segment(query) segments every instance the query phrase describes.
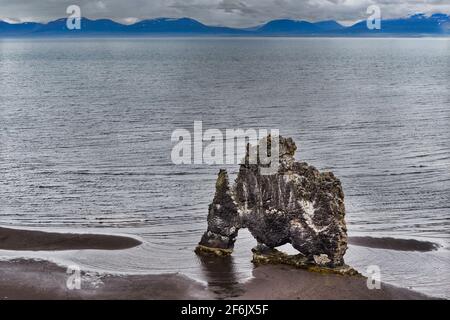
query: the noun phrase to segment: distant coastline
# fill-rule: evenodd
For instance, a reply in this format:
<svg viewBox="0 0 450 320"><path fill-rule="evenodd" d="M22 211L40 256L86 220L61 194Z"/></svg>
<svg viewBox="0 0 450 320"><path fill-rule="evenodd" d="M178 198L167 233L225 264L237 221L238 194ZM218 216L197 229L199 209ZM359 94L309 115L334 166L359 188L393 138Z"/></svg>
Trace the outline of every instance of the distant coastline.
<svg viewBox="0 0 450 320"><path fill-rule="evenodd" d="M191 36L199 37L210 36L255 37L450 37L450 16L442 13L437 13L432 15L418 14L403 18L381 20L381 29L368 30L365 19L350 26L343 26L339 22L332 20L314 22L286 19L273 20L261 25L250 28L235 28L223 26L210 26L190 18L160 18L143 20L129 25L122 24L109 19L92 20L87 18L81 18L81 30L69 30L66 25L67 18L63 18L45 23L30 22L18 23L10 23L0 20L0 38L35 37L129 37L170 36L184 37Z"/></svg>

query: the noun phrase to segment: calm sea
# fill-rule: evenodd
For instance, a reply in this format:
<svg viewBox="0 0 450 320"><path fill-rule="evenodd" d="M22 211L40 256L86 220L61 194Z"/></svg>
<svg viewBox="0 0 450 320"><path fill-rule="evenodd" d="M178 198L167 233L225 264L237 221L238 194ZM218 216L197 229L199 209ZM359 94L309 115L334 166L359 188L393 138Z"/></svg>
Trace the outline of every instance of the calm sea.
<svg viewBox="0 0 450 320"><path fill-rule="evenodd" d="M225 289L251 276L250 249L255 243L248 232L241 232L234 257L222 263L198 259L192 251L206 228L207 207L213 196L216 175L220 167L227 167L233 177L238 166L176 165L171 163L172 131L181 128L192 130L194 121L203 121L204 129L251 128L279 128L282 135L294 137L298 147L297 158L324 170L332 170L342 181L346 197L347 218L350 236L383 236L434 241L442 245L438 251L423 253L373 249L351 246L346 261L364 272L368 265L380 265L383 281L444 297L450 298L450 73L450 39L215 39L144 39L0 40L0 225L67 231L110 232L136 235L145 242L140 248L116 252L84 251L51 253L47 252L30 253L0 251L0 257L22 256L45 257L61 263L76 262L87 268L114 272L145 273L179 272Z"/></svg>

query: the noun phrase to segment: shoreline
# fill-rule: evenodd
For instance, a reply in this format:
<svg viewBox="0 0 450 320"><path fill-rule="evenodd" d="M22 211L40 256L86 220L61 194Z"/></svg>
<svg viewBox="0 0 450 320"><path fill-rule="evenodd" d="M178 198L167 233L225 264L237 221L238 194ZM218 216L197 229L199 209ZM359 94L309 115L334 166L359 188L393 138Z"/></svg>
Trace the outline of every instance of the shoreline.
<svg viewBox="0 0 450 320"><path fill-rule="evenodd" d="M81 233L61 232L52 232L37 230L31 230L6 227L0 226L0 250L31 251L51 251L74 250L90 249L107 250L117 250L133 248L142 244L142 242L130 236L107 234ZM353 245L373 248L403 251L412 251L425 252L438 250L441 246L437 243L427 241L412 239L400 239L389 237L353 236L349 238L348 243Z"/></svg>
<svg viewBox="0 0 450 320"><path fill-rule="evenodd" d="M370 248L383 249L402 251L412 251L425 252L438 250L441 246L437 243L427 241L412 239L400 239L389 237L383 237L359 236L348 237L348 243L352 245L361 246Z"/></svg>
<svg viewBox="0 0 450 320"><path fill-rule="evenodd" d="M104 250L119 250L132 248L141 245L142 242L131 237L111 235L101 234L90 234L64 233L48 232L32 230L10 229L11 228L0 227L0 250L31 251L52 251L75 250L85 250L89 249Z"/></svg>
<svg viewBox="0 0 450 320"><path fill-rule="evenodd" d="M16 258L11 260L0 260L0 299L38 300L45 299L122 299L129 300L152 299L174 299L178 300L195 299L242 299L255 300L278 299L288 300L303 299L352 299L356 300L427 299L439 299L411 290L382 283L380 290L369 290L366 283L367 279L361 275L356 276L322 273L304 270L280 264L256 266L253 270L253 277L245 282L237 282L230 279L221 284L211 282L206 285L179 273L154 275L150 274L135 275L103 273L81 269L81 290L70 290L66 285L71 273L63 266L44 260L36 259ZM0 250L33 251L50 251L94 249L103 250L118 250L132 248L143 243L131 237L100 234L61 233L15 229L0 227ZM358 241L360 246L389 248L393 250L420 251L434 250L438 244L414 240L385 238L353 237L349 242ZM213 263L222 264L221 257Z"/></svg>
<svg viewBox="0 0 450 320"><path fill-rule="evenodd" d="M161 300L196 300L207 299L268 300L278 299L287 300L317 300L321 299L344 300L407 300L438 299L411 290L382 283L380 290L369 290L366 285L366 278L362 277L317 273L282 265L266 265L256 267L253 272L253 278L244 283L235 284L234 289L226 290L218 290L212 285L205 285L178 273L174 274L146 275L115 275L81 271L81 282L80 289L69 290L67 283L73 273L68 274L66 269L50 262L33 260L16 259L7 261L0 261L0 300L58 300L62 299L77 300L102 300L106 299L135 300L144 300L148 299Z"/></svg>

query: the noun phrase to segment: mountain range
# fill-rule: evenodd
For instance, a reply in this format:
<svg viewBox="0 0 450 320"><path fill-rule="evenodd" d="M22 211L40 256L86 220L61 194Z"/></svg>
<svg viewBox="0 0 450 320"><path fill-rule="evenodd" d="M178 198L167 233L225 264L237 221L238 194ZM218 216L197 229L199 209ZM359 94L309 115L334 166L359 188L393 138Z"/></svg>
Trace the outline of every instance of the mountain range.
<svg viewBox="0 0 450 320"><path fill-rule="evenodd" d="M67 30L65 18L45 23L28 22L24 23L9 23L0 20L0 37L25 37L48 36L96 36L159 35L196 36L207 35L241 36L367 36L450 36L450 16L441 13L431 15L417 14L403 18L381 20L381 30L368 30L365 19L350 26L344 26L333 20L313 22L285 19L273 20L261 25L249 28L237 28L214 26L209 26L190 18L162 18L143 20L130 25L126 25L107 19L91 20L87 18L81 18L81 30Z"/></svg>

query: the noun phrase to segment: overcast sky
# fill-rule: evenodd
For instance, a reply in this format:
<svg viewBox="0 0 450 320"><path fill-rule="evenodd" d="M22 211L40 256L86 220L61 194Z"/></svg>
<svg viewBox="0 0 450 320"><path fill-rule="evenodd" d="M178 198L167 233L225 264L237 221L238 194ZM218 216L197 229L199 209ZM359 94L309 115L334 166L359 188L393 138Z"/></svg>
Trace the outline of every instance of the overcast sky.
<svg viewBox="0 0 450 320"><path fill-rule="evenodd" d="M347 23L367 18L366 10L372 3L380 6L383 18L399 17L409 15L417 12L430 13L440 12L450 14L450 0L66 0L0 0L0 19L11 22L16 21L37 21L44 22L65 16L67 6L74 4L81 7L82 15L89 18L109 18L121 22L129 23L146 18L165 17L190 17L207 24L233 26L239 27L256 25L273 19L284 18L300 19L314 21L332 19Z"/></svg>

